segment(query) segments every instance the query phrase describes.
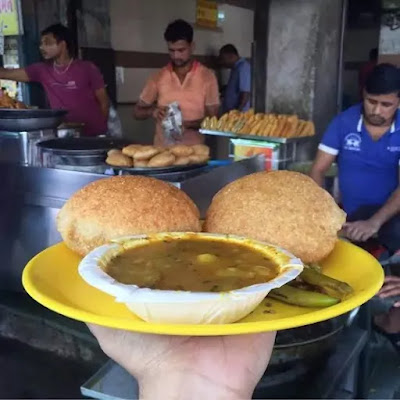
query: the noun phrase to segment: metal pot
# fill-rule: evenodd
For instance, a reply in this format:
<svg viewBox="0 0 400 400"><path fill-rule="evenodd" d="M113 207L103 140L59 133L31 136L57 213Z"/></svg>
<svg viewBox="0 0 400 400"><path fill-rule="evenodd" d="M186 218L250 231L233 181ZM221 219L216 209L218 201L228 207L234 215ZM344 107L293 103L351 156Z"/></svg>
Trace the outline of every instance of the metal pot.
<svg viewBox="0 0 400 400"><path fill-rule="evenodd" d="M119 139L101 138L60 138L41 142L38 145L41 153L42 165L48 168L58 168L61 166L82 167L97 166L104 165L107 151L113 148L123 147L127 142Z"/></svg>
<svg viewBox="0 0 400 400"><path fill-rule="evenodd" d="M339 341L342 332L347 323L348 317L347 315L307 326L278 332L276 341L272 355L266 372L261 379L256 388L253 398L294 398L299 384L317 371L322 367L330 355L335 349Z"/></svg>
<svg viewBox="0 0 400 400"><path fill-rule="evenodd" d="M81 135L83 131L84 125L83 123L63 123L57 128L57 132L56 134L58 138L79 138Z"/></svg>
<svg viewBox="0 0 400 400"><path fill-rule="evenodd" d="M54 129L59 126L67 112L68 111L62 110L40 109L0 109L0 131L17 132L29 132L50 129Z"/></svg>
<svg viewBox="0 0 400 400"><path fill-rule="evenodd" d="M316 359L323 357L329 352L334 349L341 332L346 323L347 317L339 317L325 321L302 327L278 332L276 342L269 365L269 372L272 369L279 370L299 362L308 362L312 363Z"/></svg>

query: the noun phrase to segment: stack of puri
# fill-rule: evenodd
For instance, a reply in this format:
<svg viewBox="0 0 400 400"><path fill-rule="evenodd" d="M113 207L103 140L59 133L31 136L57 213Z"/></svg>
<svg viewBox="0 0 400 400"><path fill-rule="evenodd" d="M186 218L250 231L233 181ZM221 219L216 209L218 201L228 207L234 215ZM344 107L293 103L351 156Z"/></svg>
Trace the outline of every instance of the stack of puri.
<svg viewBox="0 0 400 400"><path fill-rule="evenodd" d="M132 144L125 147L121 150L113 149L108 152L106 163L112 166L130 168L156 168L174 166L184 166L194 164L201 164L208 161L210 151L208 146L200 144L191 146L180 144L165 148L147 145Z"/></svg>
<svg viewBox="0 0 400 400"><path fill-rule="evenodd" d="M214 233L231 234L247 237L276 245L287 250L307 264L319 263L332 252L338 239L338 233L345 222L346 215L338 206L330 194L320 187L309 177L300 173L288 171L275 171L251 174L229 184L216 194L208 210L204 227L205 231ZM346 283L337 281L323 275L315 268L308 267L293 284L311 286L315 290L302 294L303 287L285 286L270 294L292 304L307 306L327 306L337 303L353 291Z"/></svg>

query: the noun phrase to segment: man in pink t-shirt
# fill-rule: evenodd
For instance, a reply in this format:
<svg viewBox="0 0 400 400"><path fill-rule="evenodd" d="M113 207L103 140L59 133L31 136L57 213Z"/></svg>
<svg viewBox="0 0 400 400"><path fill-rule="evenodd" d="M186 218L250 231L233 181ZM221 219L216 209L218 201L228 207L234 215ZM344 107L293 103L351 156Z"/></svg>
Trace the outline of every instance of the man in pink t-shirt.
<svg viewBox="0 0 400 400"><path fill-rule="evenodd" d="M74 59L72 55L72 38L69 29L59 23L49 27L42 32L41 36L40 51L45 61L22 68L16 69L8 69L0 68L0 79L12 80L22 82L37 82L41 83L46 92L51 108L67 110L66 122L81 123L85 124L83 134L89 137L107 133L107 122L109 110L109 102L103 78L98 68L91 62Z"/></svg>

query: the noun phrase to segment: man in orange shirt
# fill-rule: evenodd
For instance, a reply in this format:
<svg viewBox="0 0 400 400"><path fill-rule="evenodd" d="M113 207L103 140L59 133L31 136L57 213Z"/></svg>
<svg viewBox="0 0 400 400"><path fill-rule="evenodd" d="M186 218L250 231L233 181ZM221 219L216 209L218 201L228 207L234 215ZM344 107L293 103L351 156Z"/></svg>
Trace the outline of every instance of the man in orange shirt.
<svg viewBox="0 0 400 400"><path fill-rule="evenodd" d="M191 57L194 51L193 30L190 24L182 20L177 20L169 24L164 34L168 47L169 55L171 60L169 64L163 68L149 79L141 94L138 102L135 106L133 114L136 119L146 119L152 117L156 120L156 131L154 142L155 146L164 146L168 144L165 140L161 124L166 112L166 106L174 102L178 102L183 116L183 135L180 143L191 145L203 143L205 138L198 132L200 124L204 117L217 115L219 108L219 93L217 81L213 72Z"/></svg>

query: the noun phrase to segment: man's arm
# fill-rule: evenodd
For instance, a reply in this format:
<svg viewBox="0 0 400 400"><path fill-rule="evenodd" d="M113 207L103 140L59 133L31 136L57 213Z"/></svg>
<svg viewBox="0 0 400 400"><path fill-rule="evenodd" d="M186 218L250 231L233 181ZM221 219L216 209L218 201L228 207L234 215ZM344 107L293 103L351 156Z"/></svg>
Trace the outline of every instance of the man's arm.
<svg viewBox="0 0 400 400"><path fill-rule="evenodd" d="M335 159L336 155L329 154L321 150L318 150L316 158L313 164L310 172L310 176L319 186L324 187L324 182L325 176Z"/></svg>
<svg viewBox="0 0 400 400"><path fill-rule="evenodd" d="M246 106L250 99L250 92L240 92L239 99L239 105L238 107L241 112L245 106Z"/></svg>
<svg viewBox="0 0 400 400"><path fill-rule="evenodd" d="M213 105L209 105L205 107L205 112L206 116L210 117L217 116L219 111L219 104L215 104Z"/></svg>
<svg viewBox="0 0 400 400"><path fill-rule="evenodd" d="M200 129L201 124L203 120L204 119L200 119L198 120L188 121L184 121L183 126L184 124L184 128L189 129L193 129L197 130ZM210 117L218 115L219 107L218 103L217 105L210 105L205 107L205 115Z"/></svg>
<svg viewBox="0 0 400 400"><path fill-rule="evenodd" d="M95 91L95 96L100 106L102 113L106 119L108 119L110 103L109 105L109 99L105 88L102 88Z"/></svg>
<svg viewBox="0 0 400 400"><path fill-rule="evenodd" d="M166 111L165 107L157 107L156 103L158 96L157 77L152 75L148 80L140 95L139 100L135 105L133 109L133 114L134 118L140 120L144 120L153 117L156 121L160 122L165 116Z"/></svg>
<svg viewBox="0 0 400 400"><path fill-rule="evenodd" d="M144 120L149 118L152 117L154 112L156 108L154 104L148 104L141 100L139 100L134 106L133 110L133 114L134 118L140 120Z"/></svg>
<svg viewBox="0 0 400 400"><path fill-rule="evenodd" d="M0 68L0 79L7 80L22 82L29 82L30 80L25 69L23 68L12 69L10 68Z"/></svg>
<svg viewBox="0 0 400 400"><path fill-rule="evenodd" d="M344 227L347 237L351 240L358 242L362 242L366 241L376 234L377 234L383 225L393 217L400 212L400 187L398 187L383 206L370 219L346 223Z"/></svg>
<svg viewBox="0 0 400 400"><path fill-rule="evenodd" d="M400 187L398 187L392 194L387 201L371 219L375 223L380 227L389 220L393 217L400 212Z"/></svg>
<svg viewBox="0 0 400 400"><path fill-rule="evenodd" d="M250 99L251 89L251 68L250 64L246 61L241 66L239 72L239 91L240 89L239 100L238 108L241 112L245 106L246 106Z"/></svg>

